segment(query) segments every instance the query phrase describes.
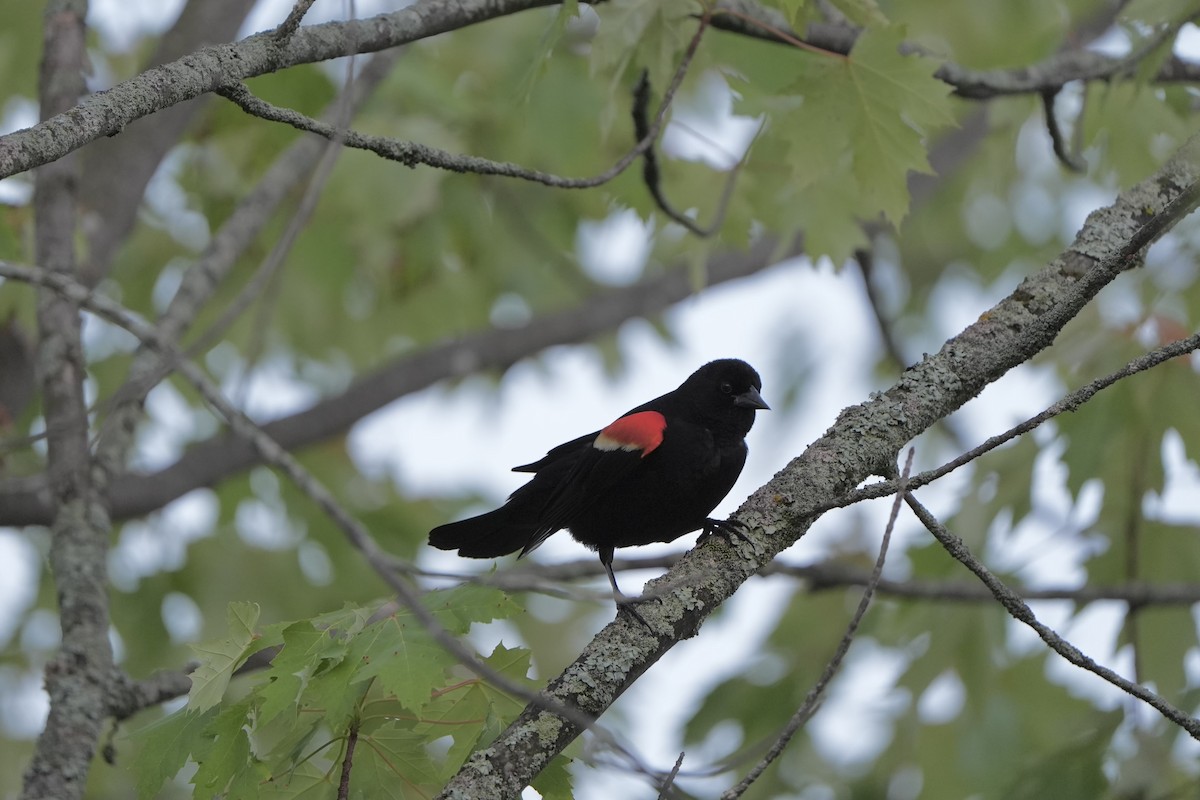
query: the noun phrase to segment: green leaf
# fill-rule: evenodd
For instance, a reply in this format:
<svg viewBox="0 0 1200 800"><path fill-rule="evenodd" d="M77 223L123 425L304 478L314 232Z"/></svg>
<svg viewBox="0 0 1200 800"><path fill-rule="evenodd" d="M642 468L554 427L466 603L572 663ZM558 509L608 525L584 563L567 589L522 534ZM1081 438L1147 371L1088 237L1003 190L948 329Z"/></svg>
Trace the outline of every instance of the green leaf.
<svg viewBox="0 0 1200 800"><path fill-rule="evenodd" d="M287 626L282 633L283 647L273 660L264 684L260 684L258 694L263 701L258 722L265 723L286 710L293 716L298 712L298 697L311 676L322 670L326 670L341 662L348 652L348 645L344 635L340 635L335 624L319 631L311 622L301 621Z"/></svg>
<svg viewBox="0 0 1200 800"><path fill-rule="evenodd" d="M355 667L354 682L378 677L384 689L395 697L405 706L414 712L428 701L435 687L440 685L444 669L455 661L433 639L423 626L410 616L397 613L368 627L351 642L348 659Z"/></svg>
<svg viewBox="0 0 1200 800"><path fill-rule="evenodd" d="M247 715L251 707L251 700L244 700L221 712L204 733L213 740L206 747L193 749L193 758L198 762L198 768L191 781L200 794L208 796L224 793L233 778L246 769L251 756L249 739L246 732Z"/></svg>
<svg viewBox="0 0 1200 800"><path fill-rule="evenodd" d="M335 795L337 785L334 775L312 763L307 761L283 773L272 777L259 785L257 798L277 798L281 800L328 800Z"/></svg>
<svg viewBox="0 0 1200 800"><path fill-rule="evenodd" d="M204 711L219 703L235 669L246 655L255 637L253 629L261 611L257 604L242 602L229 603L227 614L230 636L224 639L192 647L200 658L200 664L191 675L192 685L189 695L188 708L195 711Z"/></svg>
<svg viewBox="0 0 1200 800"><path fill-rule="evenodd" d="M200 745L205 729L217 713L213 711L197 712L184 708L137 731L131 738L141 746L133 761L133 770L137 777L138 796L140 800L156 797L163 784L180 771L195 748Z"/></svg>
<svg viewBox="0 0 1200 800"><path fill-rule="evenodd" d="M356 795L373 798L425 798L436 794L443 782L442 774L426 752L428 737L414 732L395 722L389 722L377 728L369 734L360 734L351 775L352 786Z"/></svg>
<svg viewBox="0 0 1200 800"><path fill-rule="evenodd" d="M451 774L458 769L470 753L494 739L511 720L515 719L524 706L524 702L513 698L483 681L473 680L446 688L421 709L421 722L415 726L415 730L433 739L448 734L454 739L446 759L446 770ZM528 650L507 648L498 644L493 653L483 661L498 671L518 682L527 683L531 655Z"/></svg>
<svg viewBox="0 0 1200 800"><path fill-rule="evenodd" d="M610 129L619 108L628 108L629 91L621 89L623 85L632 86L635 68L645 68L648 72L651 88L657 92L664 91L676 70L680 58L697 24L689 19L697 10L692 0L615 0L595 8L601 19L599 29L591 44L591 64L593 75L607 76L610 102L601 112L601 128L606 131Z"/></svg>
<svg viewBox="0 0 1200 800"><path fill-rule="evenodd" d="M455 634L466 634L473 623L484 623L509 617L522 610L507 594L495 588L474 584L464 584L449 590L438 590L425 595L425 604L443 626Z"/></svg>
<svg viewBox="0 0 1200 800"><path fill-rule="evenodd" d="M820 114L830 126L842 130L842 138L853 158L853 172L868 209L881 211L894 225L902 220L908 209L907 175L910 171L930 172L924 141L933 129L955 124L948 102L950 87L932 76L938 65L934 60L915 55L902 55L898 49L903 40L903 28L867 28L859 37L847 59L826 59L803 88L809 113Z"/></svg>
<svg viewBox="0 0 1200 800"><path fill-rule="evenodd" d="M831 0L832 5L839 10L853 23L862 27L875 26L884 26L888 25L888 19L875 0Z"/></svg>
<svg viewBox="0 0 1200 800"><path fill-rule="evenodd" d="M543 800L573 800L575 796L569 767L571 759L561 755L554 758L532 781L531 785L541 796Z"/></svg>

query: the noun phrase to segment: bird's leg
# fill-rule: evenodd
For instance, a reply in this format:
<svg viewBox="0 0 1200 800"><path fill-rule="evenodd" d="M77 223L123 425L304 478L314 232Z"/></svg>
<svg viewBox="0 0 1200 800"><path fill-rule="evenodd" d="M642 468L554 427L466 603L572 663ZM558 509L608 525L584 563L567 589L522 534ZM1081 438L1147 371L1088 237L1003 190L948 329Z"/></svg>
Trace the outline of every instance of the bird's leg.
<svg viewBox="0 0 1200 800"><path fill-rule="evenodd" d="M721 520L710 518L705 520L705 524L700 535L697 540L697 546L714 535L722 535L732 546L732 539L737 538L746 543L752 544L747 534L751 527L740 520L732 519Z"/></svg>
<svg viewBox="0 0 1200 800"><path fill-rule="evenodd" d="M635 605L640 602L641 598L630 598L622 593L618 586L612 566L612 562L614 555L614 547L602 547L599 551L600 560L605 569L614 594L614 600L617 606L618 614L623 608L646 628L653 631L651 627L637 611Z"/></svg>

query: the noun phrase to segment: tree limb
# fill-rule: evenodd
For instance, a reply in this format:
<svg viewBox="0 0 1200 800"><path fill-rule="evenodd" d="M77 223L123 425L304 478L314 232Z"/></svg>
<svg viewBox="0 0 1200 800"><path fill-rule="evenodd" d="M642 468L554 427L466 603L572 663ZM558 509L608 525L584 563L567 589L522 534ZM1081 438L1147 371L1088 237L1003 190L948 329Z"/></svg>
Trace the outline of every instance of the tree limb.
<svg viewBox="0 0 1200 800"><path fill-rule="evenodd" d="M325 61L355 53L362 54L387 49L524 10L553 4L551 0L424 0L394 12L367 19L302 26L282 44L274 31L255 34L236 43L209 46L175 61L148 70L105 91L88 95L71 108L31 127L0 137L0 179L55 161L90 142L119 133L133 121L242 80L297 65Z"/></svg>
<svg viewBox="0 0 1200 800"><path fill-rule="evenodd" d="M973 70L944 59L933 75L952 87L955 94L966 99L983 100L1012 95L1054 93L1074 81L1106 81L1132 74L1139 59L1148 53L1137 53L1134 58L1114 57L1083 49L1071 49L1059 52L1037 64L1011 69ZM754 0L721 0L712 18L712 25L716 28L773 42L790 44L796 41L815 49L843 55L849 54L861 30L849 24L811 23L804 35L792 31L785 15L776 9L762 5ZM1200 82L1200 64L1172 56L1166 59L1152 78L1156 83ZM911 53L923 52L916 45L903 45L902 50Z"/></svg>
<svg viewBox="0 0 1200 800"><path fill-rule="evenodd" d="M57 595L62 644L44 671L50 705L49 715L24 776L22 800L72 800L83 795L89 768L108 715L108 691L116 676L110 642L106 567L109 521L91 478L87 412L82 388L86 371L81 336L79 305L54 291L39 291L37 314L39 337L37 356L47 434L47 470L53 507L49 559ZM78 157L63 158L37 171L34 192L35 254L49 273L69 278L76 272L75 232L80 163ZM39 97L43 118L72 107L84 90L86 0L57 0L48 4L44 21L44 49L39 80Z"/></svg>

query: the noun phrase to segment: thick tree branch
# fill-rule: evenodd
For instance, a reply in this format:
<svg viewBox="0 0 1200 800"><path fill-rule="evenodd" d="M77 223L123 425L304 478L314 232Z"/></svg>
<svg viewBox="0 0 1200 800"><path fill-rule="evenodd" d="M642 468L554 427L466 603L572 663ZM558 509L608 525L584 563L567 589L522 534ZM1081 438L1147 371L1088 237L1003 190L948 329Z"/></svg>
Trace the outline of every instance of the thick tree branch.
<svg viewBox="0 0 1200 800"><path fill-rule="evenodd" d="M1031 431L1045 422L1063 413L1076 411L1101 391L1128 377L1194 352L1200 348L1200 332L1161 346L1132 360L1114 372L1094 380L1065 396L1043 411L999 434L988 438L984 442L940 466L912 477L908 484L913 488L924 486L952 472L1003 444ZM870 484L832 502L826 503L820 510L842 507L862 500L889 496L895 489L894 482L884 481Z"/></svg>
<svg viewBox="0 0 1200 800"><path fill-rule="evenodd" d="M106 91L87 96L73 108L35 126L0 137L0 179L51 162L97 139L115 134L134 121L210 92L230 87L243 80L296 65L324 61L356 53L375 52L529 9L555 4L550 0L424 0L402 10L368 19L300 27L282 43L274 31L257 34L233 44L209 47L145 72ZM1127 59L1117 59L1086 51L1066 51L1031 67L1009 70L973 71L947 61L934 74L965 98L984 99L1013 94L1037 94L1055 90L1072 81L1110 80L1128 73L1135 66ZM712 18L712 26L777 42L780 30L793 39L782 13L748 0L725 0ZM815 48L847 54L860 31L847 25L811 25L804 41ZM1200 66L1172 56L1160 68L1154 79L1159 82L1200 82Z"/></svg>
<svg viewBox="0 0 1200 800"><path fill-rule="evenodd" d="M263 430L290 451L344 432L358 420L398 398L449 378L461 377L484 369L503 369L551 345L579 342L614 328L631 318L656 315L693 294L694 286L688 269L674 268L635 285L591 295L582 305L541 317L523 328L485 331L441 344L403 357L355 382L342 393L321 401L303 411L263 425ZM114 520L142 516L197 488L206 487L260 462L254 448L232 436L220 435L190 448L175 464L152 474L132 474L113 481L108 492ZM50 520L53 506L44 481L21 479L0 483L0 525L46 524ZM708 261L706 275L710 286L752 275L773 263L777 253L775 240L764 240L747 252L721 252Z"/></svg>
<svg viewBox="0 0 1200 800"><path fill-rule="evenodd" d="M818 515L810 512L830 497L841 496L872 474L888 474L898 452L909 440L977 395L984 387L1050 345L1064 326L1122 271L1140 262L1143 249L1200 203L1200 140L1190 140L1160 172L1119 195L1114 204L1091 214L1072 246L1044 269L1024 280L1013 292L933 355L908 370L895 385L864 403L844 410L830 430L743 504L735 517L751 526L748 542L728 543L716 537L685 555L667 574L647 586L662 597L638 609L655 631L621 617L606 627L544 691L548 699L571 705L592 718L601 715L630 685L676 643L695 634L707 616L750 577L803 535ZM439 797L517 797L533 776L581 732L579 726L532 705L488 747L475 753Z"/></svg>
<svg viewBox="0 0 1200 800"><path fill-rule="evenodd" d="M87 413L83 393L85 370L78 304L53 291L39 291L37 313L39 339L37 355L47 433L47 467L53 514L49 558L57 594L62 641L59 651L45 667L46 687L50 700L50 713L24 777L22 799L70 800L81 797L108 710L109 690L116 676L108 634L109 624L106 565L109 521L91 479ZM76 270L75 238L80 159L70 156L43 167L34 178L35 255L50 274L71 278ZM44 22L44 48L39 84L41 114L45 118L71 107L83 92L87 0L59 0L48 5Z"/></svg>
<svg viewBox="0 0 1200 800"><path fill-rule="evenodd" d="M935 77L953 87L954 93L963 98L978 100L1021 94L1039 95L1060 90L1067 84L1076 81L1105 81L1132 76L1138 62L1148 51L1126 57L1117 58L1081 49L1063 50L1037 64L1013 69L973 70L946 60L934 73ZM810 25L804 35L792 31L784 13L751 0L722 0L712 18L713 27L773 42L789 44L798 41L811 48L844 55L850 52L861 31L852 25L820 23ZM1172 56L1164 61L1151 80L1158 83L1200 82L1200 64ZM908 45L904 49L910 53L922 52L916 46Z"/></svg>
<svg viewBox="0 0 1200 800"><path fill-rule="evenodd" d="M554 4L549 0L423 0L396 12L367 19L302 26L281 45L274 31L259 33L235 43L207 47L175 61L151 69L108 90L89 95L73 107L30 128L0 137L0 178L8 177L56 160L92 141L118 133L133 121L239 81L292 66L387 49L525 10Z"/></svg>

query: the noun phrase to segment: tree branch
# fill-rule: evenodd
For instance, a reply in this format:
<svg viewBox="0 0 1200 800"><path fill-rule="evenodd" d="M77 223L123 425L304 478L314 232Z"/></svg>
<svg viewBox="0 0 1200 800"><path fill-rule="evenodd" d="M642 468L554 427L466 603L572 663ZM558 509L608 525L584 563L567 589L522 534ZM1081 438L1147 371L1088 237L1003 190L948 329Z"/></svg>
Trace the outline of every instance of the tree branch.
<svg viewBox="0 0 1200 800"><path fill-rule="evenodd" d="M1019 587L1013 590L1025 601L1052 600L1068 600L1080 606L1100 601L1117 601L1140 607L1192 605L1200 602L1200 583L1155 584L1139 581L1108 586L1055 586L1039 588ZM514 568L492 573L457 577L510 591L537 591L546 584L606 577L597 559L590 558L554 564L526 563ZM783 576L803 581L811 593L866 586L870 579L870 571L836 561L825 561L808 564L792 564L775 560L764 566L757 574L762 577ZM877 586L877 592L897 599L970 603L991 603L996 599L985 587L973 582L905 580L881 578ZM664 570L673 567L683 555L657 556L614 559L613 571ZM608 592L595 596L608 599Z"/></svg>
<svg viewBox="0 0 1200 800"><path fill-rule="evenodd" d="M1036 618L1031 608L974 557L960 538L950 533L910 492L906 492L905 500L920 520L951 556L964 565L983 582L997 600L1014 618L1030 627L1053 650L1069 662L1107 681L1133 697L1141 700L1159 711L1164 717L1185 730L1196 740L1200 740L1200 720L1188 715L1153 692L1121 676L1112 670L1097 663Z"/></svg>
<svg viewBox="0 0 1200 800"><path fill-rule="evenodd" d="M751 768L743 779L721 795L721 800L738 800L749 788L782 753L795 735L807 722L816 711L826 688L838 671L862 621L878 586L892 535L902 502L907 490L907 481L916 449L910 447L903 470L898 478L898 488L883 535L878 555L858 605L833 655L829 660L816 683L811 687L800 707L794 713L766 754Z"/></svg>
<svg viewBox="0 0 1200 800"><path fill-rule="evenodd" d="M553 0L424 0L398 11L367 19L302 26L281 45L274 31L259 33L235 43L206 47L180 59L146 71L103 92L92 93L68 109L32 127L0 137L0 178L8 177L54 161L92 141L116 134L133 121L242 80L300 64L325 61L354 53L365 54L395 47L492 19L551 4Z"/></svg>
<svg viewBox="0 0 1200 800"><path fill-rule="evenodd" d="M966 99L984 100L1013 95L1054 93L1073 81L1107 81L1132 74L1140 58L1149 53L1144 51L1131 58L1117 58L1082 49L1061 51L1037 64L1012 69L974 70L946 60L934 73L935 77L953 87L954 93ZM712 16L712 25L716 28L777 43L791 44L796 41L815 49L843 55L849 54L861 30L849 24L813 23L803 36L792 30L784 13L751 0L721 0ZM1152 79L1156 83L1200 82L1200 64L1171 56L1161 65ZM916 45L906 45L901 49L910 53L922 52Z"/></svg>
<svg viewBox="0 0 1200 800"><path fill-rule="evenodd" d="M703 19L680 60L652 123L639 129L635 145L611 166L597 175L581 178L571 178L524 167L510 162L502 162L471 155L457 154L419 143L341 129L314 119L294 110L273 105L253 95L244 84L236 83L215 90L222 96L252 116L288 125L302 131L314 133L352 148L365 150L409 167L424 165L453 172L506 177L524 180L555 188L582 189L592 188L606 184L618 176L641 156L652 152L653 144L663 127L667 111L691 64L708 21Z"/></svg>
<svg viewBox="0 0 1200 800"><path fill-rule="evenodd" d="M45 681L50 700L49 715L24 776L22 800L81 798L108 710L109 692L116 675L108 636L109 622L106 566L109 520L91 479L87 412L82 389L86 371L81 338L81 320L77 303L55 292L44 290L38 293L37 319L40 338L37 353L47 434L47 469L53 511L49 558L57 594L62 637L59 650L46 666ZM76 271L75 238L80 159L70 156L43 167L34 178L35 255L50 274L70 279ZM43 118L72 107L83 92L87 0L57 0L48 4L44 22L44 49L39 80L39 97Z"/></svg>
<svg viewBox="0 0 1200 800"><path fill-rule="evenodd" d="M1156 174L1119 195L1114 204L1091 214L1072 246L1044 269L1026 278L1013 292L933 355L908 370L895 385L864 403L844 410L830 430L744 503L734 517L750 526L749 541L730 543L716 537L689 552L664 576L649 583L649 590L662 593L659 601L638 608L653 630L621 617L606 627L585 647L580 656L544 689L546 697L578 709L591 718L601 715L630 685L676 643L695 634L706 617L750 577L805 534L818 515L810 512L828 498L843 495L871 474L887 474L901 446L978 394L984 387L1051 344L1059 332L1106 285L1139 260L1143 249L1200 203L1200 140L1192 139ZM576 724L532 705L488 747L473 754L439 797L515 797L581 730Z"/></svg>

